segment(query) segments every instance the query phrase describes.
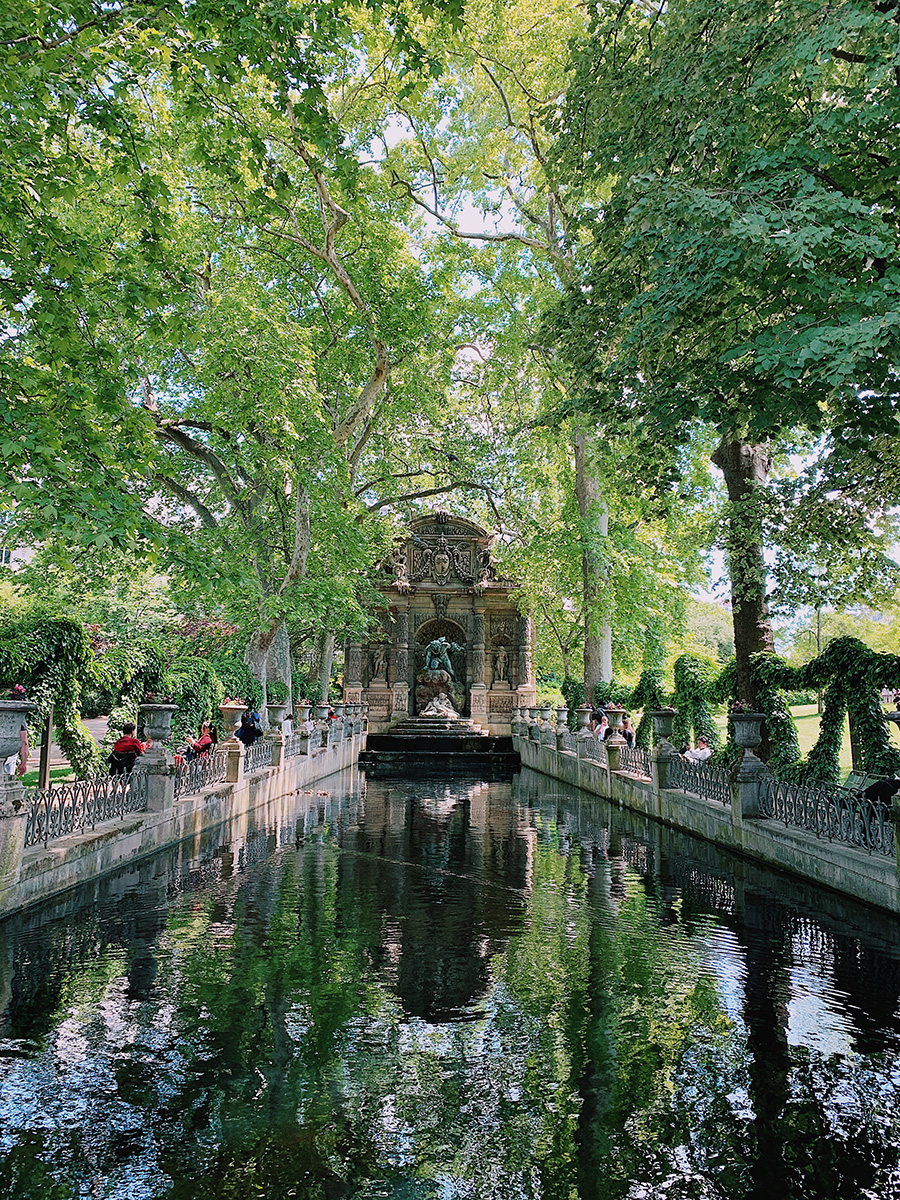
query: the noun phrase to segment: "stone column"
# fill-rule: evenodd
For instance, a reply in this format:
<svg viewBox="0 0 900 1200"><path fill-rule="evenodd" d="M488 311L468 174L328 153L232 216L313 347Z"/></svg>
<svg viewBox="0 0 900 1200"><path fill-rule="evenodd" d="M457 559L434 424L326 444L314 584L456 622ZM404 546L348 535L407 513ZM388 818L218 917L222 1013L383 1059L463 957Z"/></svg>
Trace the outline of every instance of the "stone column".
<svg viewBox="0 0 900 1200"><path fill-rule="evenodd" d="M344 703L357 704L361 702L362 694L362 647L359 641L348 641L345 646L344 697Z"/></svg>
<svg viewBox="0 0 900 1200"><path fill-rule="evenodd" d="M395 609L395 676L392 687L392 714L406 714L409 710L409 685L408 678L409 656L409 622L408 603Z"/></svg>
<svg viewBox="0 0 900 1200"><path fill-rule="evenodd" d="M485 677L485 611L483 607L474 609L472 628L472 681L470 689L470 713L472 717L487 716L487 701Z"/></svg>
<svg viewBox="0 0 900 1200"><path fill-rule="evenodd" d="M519 677L517 683L517 689L522 703L528 707L535 703L536 691L533 675L532 656L533 634L533 620L529 617L522 617L520 621L519 649L518 653L519 667Z"/></svg>

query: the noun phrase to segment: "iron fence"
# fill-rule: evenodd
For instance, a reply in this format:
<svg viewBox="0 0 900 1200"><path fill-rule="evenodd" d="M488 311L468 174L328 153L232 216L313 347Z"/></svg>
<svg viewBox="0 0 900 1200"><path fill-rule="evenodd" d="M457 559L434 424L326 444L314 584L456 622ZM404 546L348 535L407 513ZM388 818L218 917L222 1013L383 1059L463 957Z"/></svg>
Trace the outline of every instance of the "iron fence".
<svg viewBox="0 0 900 1200"><path fill-rule="evenodd" d="M148 792L148 777L145 771L137 770L126 774L95 776L26 793L27 815L25 837L25 847L42 844L46 847L50 840L87 829L132 812L145 811Z"/></svg>
<svg viewBox="0 0 900 1200"><path fill-rule="evenodd" d="M593 736L584 738L578 737L577 741L580 757L588 759L599 763L604 767L608 767L608 760L606 744L599 741Z"/></svg>
<svg viewBox="0 0 900 1200"><path fill-rule="evenodd" d="M619 769L623 772L648 778L652 778L651 753L643 747L633 746L626 746L621 748L619 758Z"/></svg>
<svg viewBox="0 0 900 1200"><path fill-rule="evenodd" d="M175 781L175 801L185 796L192 795L213 784L223 782L227 772L227 752L214 752L203 755L181 764L176 768Z"/></svg>
<svg viewBox="0 0 900 1200"><path fill-rule="evenodd" d="M260 738L246 749L244 771L248 773L272 764L272 742L265 738Z"/></svg>
<svg viewBox="0 0 900 1200"><path fill-rule="evenodd" d="M727 765L708 761L695 763L680 757L671 761L668 776L669 786L697 796L702 799L730 806L731 800L729 769Z"/></svg>
<svg viewBox="0 0 900 1200"><path fill-rule="evenodd" d="M759 790L761 815L781 821L785 825L804 829L824 839L840 841L868 852L893 856L895 852L895 837L889 809L855 792L819 781L789 782L768 776L761 781Z"/></svg>

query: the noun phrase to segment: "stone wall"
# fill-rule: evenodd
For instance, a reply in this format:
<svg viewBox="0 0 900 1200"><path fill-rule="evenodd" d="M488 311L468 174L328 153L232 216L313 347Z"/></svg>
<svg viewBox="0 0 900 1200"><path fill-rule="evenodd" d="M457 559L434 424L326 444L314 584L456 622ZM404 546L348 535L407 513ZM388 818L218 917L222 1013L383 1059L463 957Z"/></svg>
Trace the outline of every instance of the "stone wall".
<svg viewBox="0 0 900 1200"><path fill-rule="evenodd" d="M83 832L56 838L46 846L33 846L23 851L25 812L0 818L0 853L4 869L0 877L0 917L111 871L115 871L181 842L199 854L200 844L217 828L228 824L232 829L261 810L281 811L286 797L355 765L367 738L364 730L330 743L312 755L296 755L281 762L279 735L275 735L274 765L246 773L243 768L243 749L239 743L225 743L231 748L219 751L231 754L227 782L215 784L175 802L173 774L158 772L147 811L134 813Z"/></svg>
<svg viewBox="0 0 900 1200"><path fill-rule="evenodd" d="M894 913L900 912L900 876L897 859L880 853L871 854L836 841L828 841L802 829L788 827L773 819L747 816L738 785L734 787L731 805L706 801L683 791L664 787L666 763L658 751L653 751L652 778L644 778L615 769L615 752L610 757L610 767L584 755L585 739L575 739L575 749L566 749L542 739L520 733L513 736L513 746L519 752L523 766L614 802L715 844Z"/></svg>

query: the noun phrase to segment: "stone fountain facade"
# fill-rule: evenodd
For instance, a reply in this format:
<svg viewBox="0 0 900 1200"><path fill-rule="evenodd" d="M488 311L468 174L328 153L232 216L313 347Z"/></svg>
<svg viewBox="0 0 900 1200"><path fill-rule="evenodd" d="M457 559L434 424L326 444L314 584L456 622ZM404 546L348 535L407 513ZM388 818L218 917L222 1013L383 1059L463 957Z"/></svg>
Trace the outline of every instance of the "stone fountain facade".
<svg viewBox="0 0 900 1200"><path fill-rule="evenodd" d="M421 714L438 696L448 696L457 712L496 735L510 735L512 709L536 703L532 658L533 631L531 620L520 612L512 597L515 582L498 578L490 548L493 536L473 522L439 511L410 522L410 534L384 565L379 626L365 643L349 641L345 647L344 702L368 704L370 732L383 732L398 718Z"/></svg>

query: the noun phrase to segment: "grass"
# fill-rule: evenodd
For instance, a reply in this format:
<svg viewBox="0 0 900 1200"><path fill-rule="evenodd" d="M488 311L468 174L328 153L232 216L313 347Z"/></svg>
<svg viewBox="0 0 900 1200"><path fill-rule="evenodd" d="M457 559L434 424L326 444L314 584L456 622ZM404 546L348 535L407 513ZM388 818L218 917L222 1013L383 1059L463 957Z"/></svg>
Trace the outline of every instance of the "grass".
<svg viewBox="0 0 900 1200"><path fill-rule="evenodd" d="M68 766L61 766L63 767L51 768L50 774L51 782L65 782L76 778L74 771ZM20 781L27 787L33 787L37 786L39 773L37 768L26 772Z"/></svg>

